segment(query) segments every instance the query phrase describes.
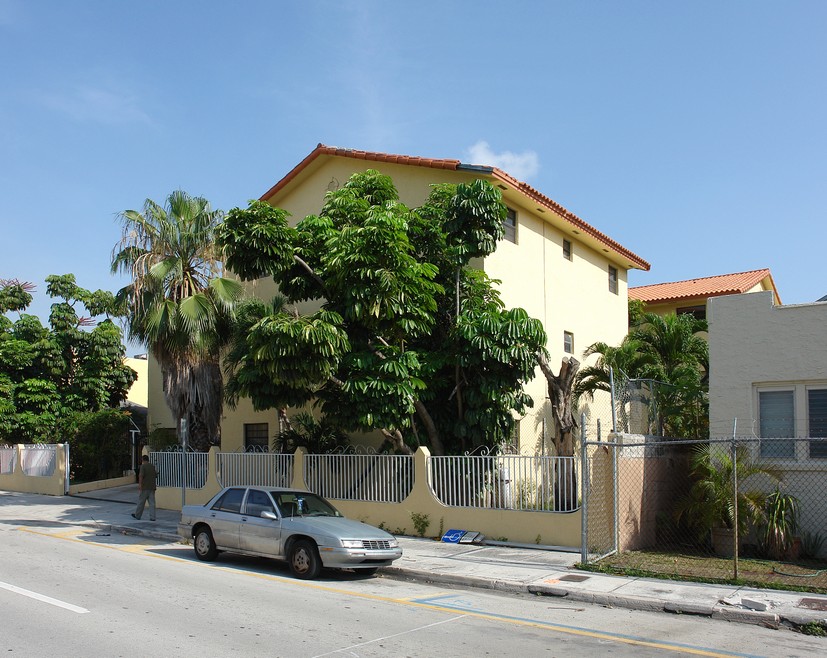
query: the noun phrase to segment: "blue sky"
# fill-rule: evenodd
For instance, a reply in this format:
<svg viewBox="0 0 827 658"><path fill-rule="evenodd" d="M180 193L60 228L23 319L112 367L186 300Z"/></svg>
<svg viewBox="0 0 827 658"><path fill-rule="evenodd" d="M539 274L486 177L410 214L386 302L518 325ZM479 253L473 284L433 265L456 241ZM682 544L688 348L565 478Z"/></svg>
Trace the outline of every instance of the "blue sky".
<svg viewBox="0 0 827 658"><path fill-rule="evenodd" d="M782 2L543 1L320 1L289 2L0 0L0 277L34 281L39 291L32 311L46 317L45 276L72 272L82 287L116 290L124 281L109 274L110 253L119 237L118 213L181 188L226 211L262 194L321 142L330 145L496 165L531 184L651 263L651 272L631 272L631 286L770 267L784 303L807 303L827 294L823 268L827 174L826 2L786 0Z"/></svg>

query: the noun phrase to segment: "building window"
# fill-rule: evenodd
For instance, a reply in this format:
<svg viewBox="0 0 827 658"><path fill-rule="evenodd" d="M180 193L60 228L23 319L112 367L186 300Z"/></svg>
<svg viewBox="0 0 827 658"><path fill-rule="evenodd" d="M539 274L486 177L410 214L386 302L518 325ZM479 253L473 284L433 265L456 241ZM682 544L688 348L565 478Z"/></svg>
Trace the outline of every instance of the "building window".
<svg viewBox="0 0 827 658"><path fill-rule="evenodd" d="M706 320L706 309L705 305L698 305L696 306L684 307L676 309L676 315L680 315L687 314L691 315L699 320Z"/></svg>
<svg viewBox="0 0 827 658"><path fill-rule="evenodd" d="M244 442L245 450L249 451L254 450L265 450L269 448L269 430L268 423L248 423L244 425Z"/></svg>
<svg viewBox="0 0 827 658"><path fill-rule="evenodd" d="M760 437L766 438L789 439L761 442L760 454L762 458L793 458L795 454L795 443L792 439L795 435L794 390L783 390L779 391L759 391L759 411Z"/></svg>
<svg viewBox="0 0 827 658"><path fill-rule="evenodd" d="M807 433L810 438L823 438L827 437L827 389L809 389L807 398L808 404L808 431ZM827 458L827 440L821 441L809 441L809 457L822 459Z"/></svg>
<svg viewBox="0 0 827 658"><path fill-rule="evenodd" d="M564 330L564 350L566 353L573 354L574 352L574 337L573 333Z"/></svg>
<svg viewBox="0 0 827 658"><path fill-rule="evenodd" d="M612 266L608 266L608 280L609 290L611 293L618 294L618 269Z"/></svg>
<svg viewBox="0 0 827 658"><path fill-rule="evenodd" d="M572 261L572 246L571 241L564 239L563 242L563 255L566 260Z"/></svg>
<svg viewBox="0 0 827 658"><path fill-rule="evenodd" d="M507 208L507 215L503 223L504 235L504 239L513 243L517 242L516 238L517 222L517 215L516 211L510 208Z"/></svg>

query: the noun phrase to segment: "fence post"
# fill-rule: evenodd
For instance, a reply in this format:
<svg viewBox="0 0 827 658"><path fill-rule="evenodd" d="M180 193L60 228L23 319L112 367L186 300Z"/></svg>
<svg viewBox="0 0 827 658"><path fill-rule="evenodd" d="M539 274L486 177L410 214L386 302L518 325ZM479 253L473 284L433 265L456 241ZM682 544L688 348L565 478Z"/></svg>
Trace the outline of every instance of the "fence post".
<svg viewBox="0 0 827 658"><path fill-rule="evenodd" d="M588 564L588 494L590 486L589 479L587 454L585 416L584 412L581 416L581 484L582 491L581 496L581 563Z"/></svg>
<svg viewBox="0 0 827 658"><path fill-rule="evenodd" d="M610 386L611 404L612 426L612 432L615 433L617 432L616 412L616 396L614 380L613 369L612 367L609 368Z"/></svg>
<svg viewBox="0 0 827 658"><path fill-rule="evenodd" d="M737 446L734 434L731 444L733 471L733 506L734 514L733 523L734 531L733 535L734 539L733 554L733 579L738 580L739 564L739 520L738 497L738 480L737 469L738 465L737 456Z"/></svg>

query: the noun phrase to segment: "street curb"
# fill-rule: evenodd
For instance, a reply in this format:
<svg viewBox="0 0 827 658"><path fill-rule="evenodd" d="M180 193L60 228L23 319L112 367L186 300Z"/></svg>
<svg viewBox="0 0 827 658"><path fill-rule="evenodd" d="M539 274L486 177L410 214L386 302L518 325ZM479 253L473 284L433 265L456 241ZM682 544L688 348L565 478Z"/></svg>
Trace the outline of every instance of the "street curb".
<svg viewBox="0 0 827 658"><path fill-rule="evenodd" d="M402 566L387 566L379 572L386 577L446 586L456 586L518 594L527 594L563 598L579 602L640 611L695 615L737 623L759 625L776 628L783 623L796 627L814 622L827 623L823 615L803 612L790 614L751 610L716 604L709 604L684 601L679 602L636 596L590 592L579 589L571 589L558 585L527 584L515 581L493 579L485 577L440 573ZM129 535L143 536L169 542L186 543L177 534L125 525L107 525L114 531ZM92 521L81 524L91 527L100 528L101 524Z"/></svg>

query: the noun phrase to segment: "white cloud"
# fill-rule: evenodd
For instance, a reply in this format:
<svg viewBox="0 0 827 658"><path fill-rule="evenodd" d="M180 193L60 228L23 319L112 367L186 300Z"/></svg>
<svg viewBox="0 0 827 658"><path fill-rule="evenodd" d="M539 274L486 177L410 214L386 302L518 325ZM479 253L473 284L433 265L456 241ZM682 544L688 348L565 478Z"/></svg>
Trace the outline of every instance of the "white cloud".
<svg viewBox="0 0 827 658"><path fill-rule="evenodd" d="M77 120L113 124L136 123L151 123L150 118L140 107L139 100L135 95L124 91L85 86L79 86L63 94L53 93L41 95L41 100L46 106L66 114Z"/></svg>
<svg viewBox="0 0 827 658"><path fill-rule="evenodd" d="M538 173L540 167L538 154L533 151L526 151L522 153L515 153L508 151L495 153L487 142L481 140L466 150L467 158L471 164L487 165L499 168L518 179L526 181Z"/></svg>

